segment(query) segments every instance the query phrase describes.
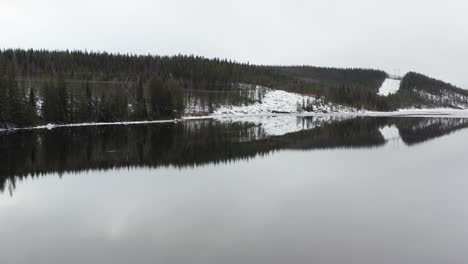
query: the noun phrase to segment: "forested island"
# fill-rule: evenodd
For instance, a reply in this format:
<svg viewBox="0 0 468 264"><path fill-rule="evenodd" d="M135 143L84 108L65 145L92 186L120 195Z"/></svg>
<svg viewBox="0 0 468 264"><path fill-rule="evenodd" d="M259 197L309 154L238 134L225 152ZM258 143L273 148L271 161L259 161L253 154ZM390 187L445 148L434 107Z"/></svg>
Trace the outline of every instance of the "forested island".
<svg viewBox="0 0 468 264"><path fill-rule="evenodd" d="M417 73L411 72L402 77L400 88L397 93L387 96L378 95L379 88L388 76L384 71L369 69L344 69L304 66L273 66L255 65L226 60L181 55L173 56L138 55L80 51L60 51L9 49L0 51L0 128L24 127L53 124L108 122L171 119L187 115L208 115L221 105L234 106L252 104L259 100L257 86L266 87L321 99L323 103L331 103L356 109L387 111L408 107L440 107L463 108L468 106L468 92L452 85ZM297 105L300 110L309 111L314 109L307 101Z"/></svg>

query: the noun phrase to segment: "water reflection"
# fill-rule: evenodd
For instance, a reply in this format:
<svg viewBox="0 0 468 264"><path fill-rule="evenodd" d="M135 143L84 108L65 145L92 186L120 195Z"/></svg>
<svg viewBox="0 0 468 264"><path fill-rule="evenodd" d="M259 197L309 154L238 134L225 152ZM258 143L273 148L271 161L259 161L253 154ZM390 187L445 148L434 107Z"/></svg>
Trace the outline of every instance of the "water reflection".
<svg viewBox="0 0 468 264"><path fill-rule="evenodd" d="M129 263L222 264L253 263L283 264L330 263L388 264L399 263L465 263L467 258L468 182L466 165L468 129L444 138L439 137L466 126L466 120L437 118L309 118L286 117L282 119L264 117L255 119L190 121L185 123L153 125L55 129L51 131L27 131L2 136L0 167L5 191L0 197L0 264L101 263L125 264ZM29 175L44 175L39 179L32 179Z"/></svg>
<svg viewBox="0 0 468 264"><path fill-rule="evenodd" d="M87 170L103 170L126 167L149 167L154 168L163 166L190 167L206 164L214 164L249 159L281 150L304 150L342 148L366 148L383 146L390 140L398 139L410 146L448 134L456 130L468 127L468 119L456 118L421 118L411 117L387 118L330 116L314 117L281 116L277 117L254 117L235 119L220 119L194 120L185 122L144 125L61 128L50 130L38 130L22 131L0 136L0 190L7 188L12 192L18 179L29 176L34 177L49 173L66 173Z"/></svg>

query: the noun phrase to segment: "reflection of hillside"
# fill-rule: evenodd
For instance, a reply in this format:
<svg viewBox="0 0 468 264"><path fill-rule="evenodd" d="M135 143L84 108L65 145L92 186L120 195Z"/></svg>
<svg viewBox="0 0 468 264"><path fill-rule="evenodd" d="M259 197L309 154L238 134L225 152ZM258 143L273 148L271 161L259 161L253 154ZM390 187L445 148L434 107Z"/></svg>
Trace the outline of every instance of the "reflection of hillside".
<svg viewBox="0 0 468 264"><path fill-rule="evenodd" d="M331 123L354 118L351 116L324 116L308 117L289 115L282 115L278 116L242 116L227 118L218 117L217 120L223 123L243 123L247 125L255 125L259 128L258 138L247 138L243 141L249 141L262 139L274 136L280 136L291 133L307 130L311 130L325 125Z"/></svg>
<svg viewBox="0 0 468 264"><path fill-rule="evenodd" d="M457 129L468 127L468 120L436 118L431 119L419 118L375 118L365 117L351 118L295 117L286 123L288 127L279 134L277 128L271 130L267 121L229 120L203 120L147 125L62 128L51 130L21 131L8 135L0 136L0 189L5 189L7 180L14 186L15 181L27 175L37 176L47 173L59 173L131 167L150 167L154 168L164 166L189 167L248 159L261 155L265 155L278 150L307 150L333 148L357 148L382 146L386 142L380 128L390 125L397 127L404 142L409 145L425 141L441 136ZM291 122L297 126L291 130Z"/></svg>
<svg viewBox="0 0 468 264"><path fill-rule="evenodd" d="M213 120L204 120L151 125L88 127L63 128L51 130L23 131L9 135L0 136L1 151L0 174L3 179L15 175L35 175L54 172L59 173L92 169L108 169L120 167L147 166L145 167L176 166L183 167L253 158L258 155L265 155L274 150L289 149L303 149L345 147L362 147L382 144L384 141L371 119L361 119L340 121L326 120L319 122L314 118L302 118L296 122L303 124L305 130L280 136L267 135L262 125L246 122L224 122Z"/></svg>
<svg viewBox="0 0 468 264"><path fill-rule="evenodd" d="M468 119L462 118L448 118L439 117L435 118L401 118L397 119L396 125L400 133L402 140L408 145L412 145L424 142L450 133L460 129L467 128L468 126Z"/></svg>

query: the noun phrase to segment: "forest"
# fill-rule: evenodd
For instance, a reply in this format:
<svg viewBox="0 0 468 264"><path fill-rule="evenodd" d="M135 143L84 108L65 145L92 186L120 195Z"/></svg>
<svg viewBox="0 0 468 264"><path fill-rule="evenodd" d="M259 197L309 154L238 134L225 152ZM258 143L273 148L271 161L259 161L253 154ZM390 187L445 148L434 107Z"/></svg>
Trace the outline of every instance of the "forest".
<svg viewBox="0 0 468 264"><path fill-rule="evenodd" d="M253 89L256 85L319 97L325 101L361 109L387 111L418 102L421 106L431 104L429 99L423 101L421 94L415 91L414 87L421 87L430 92L438 87L448 87L449 91L461 92L460 89L430 78L413 73L407 74L402 81L402 91L394 95L385 97L376 94L387 75L384 71L368 69L343 69L307 66L268 66L195 56L178 55L174 56L139 55L129 54L115 54L103 52L7 49L0 51L0 128L23 127L49 124L130 121L168 119L178 118L188 113L192 115L207 115L220 105L243 105L259 100ZM458 98L449 98L443 105L456 101Z"/></svg>
<svg viewBox="0 0 468 264"><path fill-rule="evenodd" d="M347 105L371 108L380 107L375 91L385 77L385 73L380 71L359 69L337 69L302 66L298 67L261 66L224 60L182 55L168 56L117 54L81 51L58 51L9 49L0 51L0 122L4 127L27 126L51 123L109 122L116 121L150 120L180 117L186 111L203 113L212 111L214 107L221 104L236 105L249 103L255 100L250 91L243 84L260 85L275 89L280 89L318 96L323 96L328 100Z"/></svg>
<svg viewBox="0 0 468 264"><path fill-rule="evenodd" d="M399 93L394 96L394 101L398 101L400 108L411 107L418 107L422 108L427 107L468 108L468 91L457 87L451 84L414 72L410 72L404 76L402 80Z"/></svg>

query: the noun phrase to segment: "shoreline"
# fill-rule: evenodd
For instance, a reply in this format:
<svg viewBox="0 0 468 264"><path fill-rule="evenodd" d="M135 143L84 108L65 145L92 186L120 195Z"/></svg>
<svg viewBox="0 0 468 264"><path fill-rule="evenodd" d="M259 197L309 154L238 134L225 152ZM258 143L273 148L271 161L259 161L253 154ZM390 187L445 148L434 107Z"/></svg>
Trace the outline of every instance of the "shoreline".
<svg viewBox="0 0 468 264"><path fill-rule="evenodd" d="M175 123L193 120L216 119L229 119L247 117L269 117L286 116L309 117L332 116L378 117L435 117L458 118L468 118L468 109L456 109L442 108L440 109L403 109L391 112L366 111L350 112L320 113L314 113L310 112L304 113L276 113L254 114L221 115L193 116L187 116L177 119L158 120L136 121L107 122L95 123L58 124L49 124L40 126L4 129L0 129L0 132L10 132L22 130L33 130L44 129L51 130L56 128L75 127L100 126L127 125L155 124L160 123Z"/></svg>

